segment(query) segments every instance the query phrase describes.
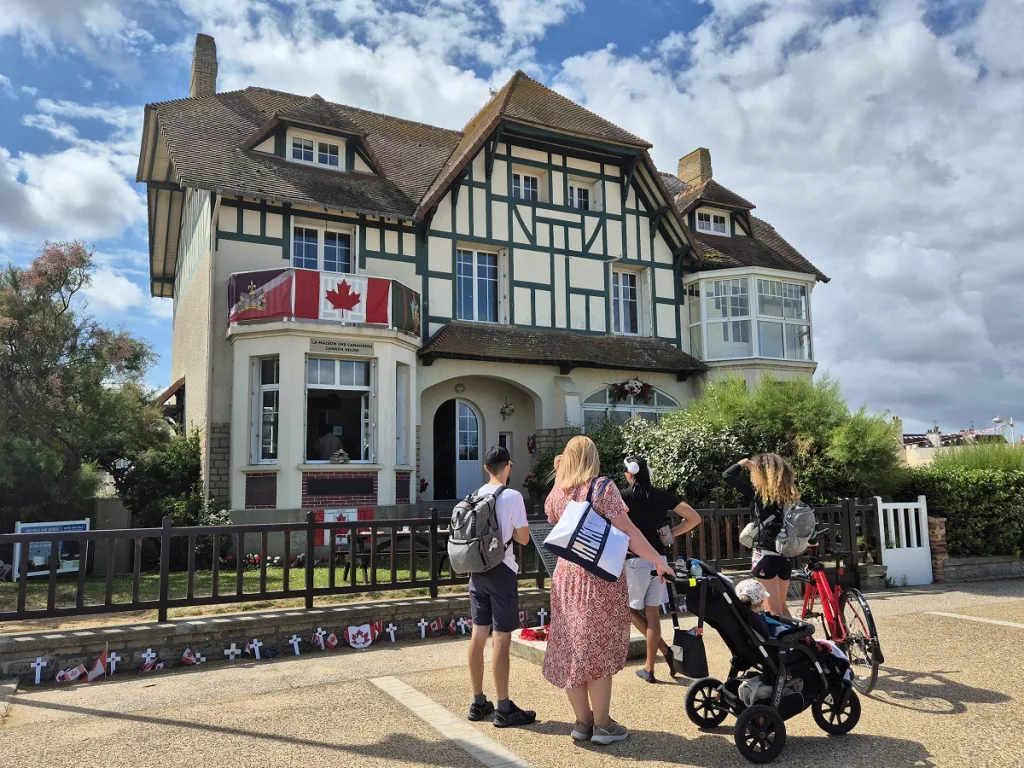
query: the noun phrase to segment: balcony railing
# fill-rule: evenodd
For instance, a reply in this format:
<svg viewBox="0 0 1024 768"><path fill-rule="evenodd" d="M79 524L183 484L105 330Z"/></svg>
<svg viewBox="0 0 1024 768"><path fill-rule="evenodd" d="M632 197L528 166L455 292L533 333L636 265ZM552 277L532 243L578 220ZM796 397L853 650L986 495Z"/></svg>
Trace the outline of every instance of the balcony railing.
<svg viewBox="0 0 1024 768"><path fill-rule="evenodd" d="M415 336L421 335L422 307L420 294L402 283L389 278L292 268L283 268L231 274L228 284L229 321L230 325L282 320L305 320L356 326L391 328Z"/></svg>

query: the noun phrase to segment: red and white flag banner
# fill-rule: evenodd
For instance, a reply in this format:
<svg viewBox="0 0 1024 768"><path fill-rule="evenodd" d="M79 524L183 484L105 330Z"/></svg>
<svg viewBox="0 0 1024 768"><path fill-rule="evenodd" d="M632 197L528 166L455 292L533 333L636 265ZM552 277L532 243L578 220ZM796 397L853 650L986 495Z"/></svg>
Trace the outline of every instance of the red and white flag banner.
<svg viewBox="0 0 1024 768"><path fill-rule="evenodd" d="M445 629L445 624L441 618L438 618L430 623L429 628L430 632L435 634L440 632Z"/></svg>
<svg viewBox="0 0 1024 768"><path fill-rule="evenodd" d="M352 323L389 324L390 320L389 310L390 280L382 278L373 278L341 273L320 272L319 305L318 319L323 320Z"/></svg>
<svg viewBox="0 0 1024 768"><path fill-rule="evenodd" d="M55 680L58 682L73 682L88 674L84 663L69 669L58 671L55 676Z"/></svg>
<svg viewBox="0 0 1024 768"><path fill-rule="evenodd" d="M327 636L324 641L325 645L329 648L333 649L339 644L339 640L335 632L331 631Z"/></svg>
<svg viewBox="0 0 1024 768"><path fill-rule="evenodd" d="M106 650L104 650L94 664L87 674L87 680L91 682L98 678L106 675L107 654Z"/></svg>
<svg viewBox="0 0 1024 768"><path fill-rule="evenodd" d="M190 648L186 648L183 653L181 660L182 663L188 665L194 665L198 663L198 660L196 655Z"/></svg>
<svg viewBox="0 0 1024 768"><path fill-rule="evenodd" d="M352 648L359 649L368 647L375 641L382 631L382 622L378 621L358 626L351 626L344 632L346 640Z"/></svg>

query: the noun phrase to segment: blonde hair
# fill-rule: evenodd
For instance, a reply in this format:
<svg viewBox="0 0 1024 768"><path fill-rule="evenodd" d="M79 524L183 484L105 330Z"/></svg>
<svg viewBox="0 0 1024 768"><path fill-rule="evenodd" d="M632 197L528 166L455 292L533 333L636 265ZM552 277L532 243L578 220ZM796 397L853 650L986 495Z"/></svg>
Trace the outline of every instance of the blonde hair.
<svg viewBox="0 0 1024 768"><path fill-rule="evenodd" d="M758 496L764 504L782 505L795 503L801 498L795 482L795 474L791 466L779 455L772 453L766 453L752 457L750 470L751 482Z"/></svg>
<svg viewBox="0 0 1024 768"><path fill-rule="evenodd" d="M600 460L596 444L588 437L580 435L571 439L566 446L562 454L555 478L555 482L558 487L569 490L588 482L600 474Z"/></svg>

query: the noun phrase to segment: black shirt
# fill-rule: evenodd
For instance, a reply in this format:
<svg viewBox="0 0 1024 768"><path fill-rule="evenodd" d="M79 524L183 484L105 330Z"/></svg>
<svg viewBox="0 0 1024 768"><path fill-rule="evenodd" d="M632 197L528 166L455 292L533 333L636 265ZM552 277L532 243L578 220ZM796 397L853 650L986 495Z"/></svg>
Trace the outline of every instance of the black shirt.
<svg viewBox="0 0 1024 768"><path fill-rule="evenodd" d="M637 491L635 484L622 494L624 500L627 505L630 519L659 554L665 554L665 549L658 530L663 527L670 511L680 504L681 500L670 492L662 489L652 488L649 496Z"/></svg>
<svg viewBox="0 0 1024 768"><path fill-rule="evenodd" d="M783 511L778 505L774 504L765 505L755 491L751 483L742 473L742 467L738 464L734 464L722 474L726 484L736 489L748 500L752 517L759 521L761 525L755 538L755 545L760 549L775 552L775 540L781 530L783 522Z"/></svg>

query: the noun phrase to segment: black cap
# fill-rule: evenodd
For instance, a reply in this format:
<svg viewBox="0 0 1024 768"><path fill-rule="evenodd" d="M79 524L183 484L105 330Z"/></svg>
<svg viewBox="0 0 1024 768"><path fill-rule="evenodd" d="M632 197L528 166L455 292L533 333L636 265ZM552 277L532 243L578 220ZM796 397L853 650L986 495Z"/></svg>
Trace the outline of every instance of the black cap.
<svg viewBox="0 0 1024 768"><path fill-rule="evenodd" d="M483 463L486 465L499 464L512 461L510 455L507 449L499 445L495 445L490 447L484 456Z"/></svg>

